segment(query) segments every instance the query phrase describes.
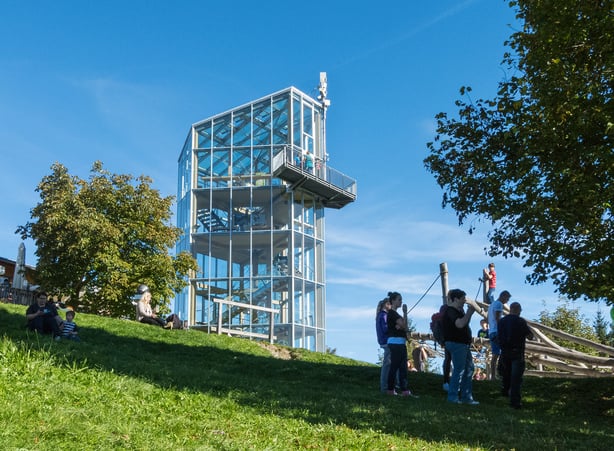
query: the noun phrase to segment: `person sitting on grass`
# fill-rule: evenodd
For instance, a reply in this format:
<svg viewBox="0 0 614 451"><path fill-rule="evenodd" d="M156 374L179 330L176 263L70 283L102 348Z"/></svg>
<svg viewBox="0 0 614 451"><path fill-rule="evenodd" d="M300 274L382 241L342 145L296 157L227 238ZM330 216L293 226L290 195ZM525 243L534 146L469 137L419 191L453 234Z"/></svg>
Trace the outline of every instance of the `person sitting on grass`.
<svg viewBox="0 0 614 451"><path fill-rule="evenodd" d="M477 367L476 366L475 371L473 376L474 378L474 380L480 381L486 379L486 375L482 370L481 368Z"/></svg>
<svg viewBox="0 0 614 451"><path fill-rule="evenodd" d="M25 316L26 316L27 324L28 329L43 334L51 334L54 339L59 340L61 333L59 325L62 321L60 316L58 314L55 304L49 300L46 292L43 291L35 293L36 302L32 304L27 308Z"/></svg>
<svg viewBox="0 0 614 451"><path fill-rule="evenodd" d="M149 289L146 285L142 284L137 288L137 294L140 295L140 299L137 303L137 321L147 324L163 327L166 325L165 321L158 317L154 312L152 308L150 303L151 299L151 293Z"/></svg>
<svg viewBox="0 0 614 451"><path fill-rule="evenodd" d="M62 324L62 337L68 339L75 341L80 341L80 338L78 334L78 326L74 322L75 312L69 309L66 313L66 320Z"/></svg>

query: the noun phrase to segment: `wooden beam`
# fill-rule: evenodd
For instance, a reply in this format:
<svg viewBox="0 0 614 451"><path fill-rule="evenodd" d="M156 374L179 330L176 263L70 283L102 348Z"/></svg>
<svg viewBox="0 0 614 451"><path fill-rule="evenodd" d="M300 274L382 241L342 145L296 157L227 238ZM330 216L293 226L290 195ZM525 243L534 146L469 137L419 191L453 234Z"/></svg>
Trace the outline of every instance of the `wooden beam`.
<svg viewBox="0 0 614 451"><path fill-rule="evenodd" d="M602 352L606 354L614 357L614 348L600 343L596 343L590 340L580 337L575 336L570 334L550 327L539 323L527 320L527 323L534 328L536 328L543 332L549 333L559 338L592 348L599 352Z"/></svg>
<svg viewBox="0 0 614 451"><path fill-rule="evenodd" d="M588 376L583 374L563 372L551 371L525 370L525 376L532 376L552 378L587 378ZM602 373L595 373L589 377L611 377L613 376Z"/></svg>
<svg viewBox="0 0 614 451"><path fill-rule="evenodd" d="M614 367L614 358L601 357L597 356L593 356L576 351L547 348L548 347L531 342L526 342L526 351L537 354L551 355L574 361L582 362L588 364L610 366Z"/></svg>

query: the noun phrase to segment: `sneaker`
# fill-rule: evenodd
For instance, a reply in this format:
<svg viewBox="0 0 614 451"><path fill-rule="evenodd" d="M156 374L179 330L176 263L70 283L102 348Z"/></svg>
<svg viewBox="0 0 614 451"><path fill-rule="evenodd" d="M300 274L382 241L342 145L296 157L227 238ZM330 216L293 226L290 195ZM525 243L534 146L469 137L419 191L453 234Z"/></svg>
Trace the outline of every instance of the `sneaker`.
<svg viewBox="0 0 614 451"><path fill-rule="evenodd" d="M384 392L388 395L390 395L394 396L398 394L393 390L386 390L386 392Z"/></svg>
<svg viewBox="0 0 614 451"><path fill-rule="evenodd" d="M461 401L457 399L456 400L452 400L448 399L447 401L448 403L457 404L461 404Z"/></svg>
<svg viewBox="0 0 614 451"><path fill-rule="evenodd" d="M409 390L405 390L401 392L401 396L405 397L409 397L418 398L418 396L414 394Z"/></svg>
<svg viewBox="0 0 614 451"><path fill-rule="evenodd" d="M59 341L61 340L61 336L60 335L56 335L54 338L55 341Z"/></svg>
<svg viewBox="0 0 614 451"><path fill-rule="evenodd" d="M469 400L463 401L462 400L462 404L471 405L473 406L481 404L479 402L472 399Z"/></svg>
<svg viewBox="0 0 614 451"><path fill-rule="evenodd" d="M444 383L442 386L443 390L447 392L448 390L449 392L449 385L448 383Z"/></svg>

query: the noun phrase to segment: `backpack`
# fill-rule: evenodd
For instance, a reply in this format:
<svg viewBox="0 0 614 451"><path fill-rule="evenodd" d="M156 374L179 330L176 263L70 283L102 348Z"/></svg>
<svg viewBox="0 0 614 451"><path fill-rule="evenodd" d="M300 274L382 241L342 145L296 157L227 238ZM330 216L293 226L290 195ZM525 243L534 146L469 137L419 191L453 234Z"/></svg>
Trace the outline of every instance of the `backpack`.
<svg viewBox="0 0 614 451"><path fill-rule="evenodd" d="M434 313L431 318L430 328L436 343L443 347L444 345L443 321L444 316L447 309L447 305L442 305L438 312Z"/></svg>
<svg viewBox="0 0 614 451"><path fill-rule="evenodd" d="M179 316L175 314L171 314L166 318L167 328L174 329L183 329L183 323L179 317Z"/></svg>

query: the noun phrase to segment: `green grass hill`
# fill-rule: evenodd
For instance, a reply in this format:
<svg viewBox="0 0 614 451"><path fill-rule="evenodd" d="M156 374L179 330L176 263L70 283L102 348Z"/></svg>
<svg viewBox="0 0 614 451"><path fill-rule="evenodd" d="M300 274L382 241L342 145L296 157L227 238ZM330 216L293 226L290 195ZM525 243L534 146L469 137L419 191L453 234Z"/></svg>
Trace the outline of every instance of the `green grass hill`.
<svg viewBox="0 0 614 451"><path fill-rule="evenodd" d="M0 443L3 450L284 450L296 449L339 450L594 450L614 450L614 377L598 379L541 379L525 377L523 392L524 409L517 411L510 408L495 381L474 382L474 394L480 406L453 405L446 403L440 374L410 373L409 384L419 399L386 396L378 393L379 367L331 355L280 347L232 337L211 335L193 330L165 330L127 320L113 319L78 313L75 320L81 329L82 342L56 341L25 330L25 307L0 303Z"/></svg>

